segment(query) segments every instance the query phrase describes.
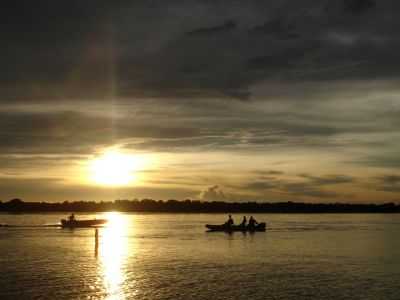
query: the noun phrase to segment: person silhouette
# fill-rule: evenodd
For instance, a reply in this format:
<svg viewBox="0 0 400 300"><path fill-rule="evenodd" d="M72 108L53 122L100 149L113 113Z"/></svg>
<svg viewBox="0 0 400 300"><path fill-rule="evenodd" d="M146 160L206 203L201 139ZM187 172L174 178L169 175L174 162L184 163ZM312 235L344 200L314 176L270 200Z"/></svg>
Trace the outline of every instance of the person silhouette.
<svg viewBox="0 0 400 300"><path fill-rule="evenodd" d="M258 223L253 217L252 215L249 220L249 221L248 225L249 229L254 229L255 227Z"/></svg>
<svg viewBox="0 0 400 300"><path fill-rule="evenodd" d="M226 223L227 226L231 226L235 223L234 222L231 215L229 215L229 217Z"/></svg>
<svg viewBox="0 0 400 300"><path fill-rule="evenodd" d="M75 221L75 215L72 213L69 217L69 221L71 222Z"/></svg>

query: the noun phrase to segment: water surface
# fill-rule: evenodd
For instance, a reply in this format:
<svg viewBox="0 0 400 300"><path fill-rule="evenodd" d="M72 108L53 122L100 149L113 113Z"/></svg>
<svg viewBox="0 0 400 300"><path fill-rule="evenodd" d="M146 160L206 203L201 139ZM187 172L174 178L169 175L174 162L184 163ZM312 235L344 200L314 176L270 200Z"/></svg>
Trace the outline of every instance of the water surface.
<svg viewBox="0 0 400 300"><path fill-rule="evenodd" d="M366 214L255 214L257 220L267 222L269 227L266 233L245 234L237 232L232 234L219 232L205 233L204 223L218 224L226 220L226 215L218 214L127 214L109 213L79 215L78 218L108 217L111 221L107 227L99 229L99 243L96 249L93 229L68 230L51 227L33 227L58 223L66 215L56 214L0 214L0 223L28 227L0 227L0 299L297 299L387 299L400 300L400 215ZM238 222L243 215L233 215Z"/></svg>

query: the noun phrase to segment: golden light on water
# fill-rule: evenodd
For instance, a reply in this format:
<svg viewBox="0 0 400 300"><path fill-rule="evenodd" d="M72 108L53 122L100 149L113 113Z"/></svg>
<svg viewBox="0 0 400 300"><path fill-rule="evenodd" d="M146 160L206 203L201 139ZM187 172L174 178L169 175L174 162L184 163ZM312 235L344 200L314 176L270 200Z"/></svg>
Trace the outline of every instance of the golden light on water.
<svg viewBox="0 0 400 300"><path fill-rule="evenodd" d="M89 174L91 181L99 185L108 186L125 186L137 180L137 171L145 165L145 159L139 156L122 153L116 150L112 150L106 152L89 162Z"/></svg>
<svg viewBox="0 0 400 300"><path fill-rule="evenodd" d="M128 223L126 218L123 214L112 212L113 213L108 213L104 216L109 220L105 227L101 229L101 234L99 244L99 258L101 259L104 285L107 292L107 299L125 299L126 297L123 287L126 279L125 268L125 262L128 252L134 249L128 249L127 236L127 229Z"/></svg>

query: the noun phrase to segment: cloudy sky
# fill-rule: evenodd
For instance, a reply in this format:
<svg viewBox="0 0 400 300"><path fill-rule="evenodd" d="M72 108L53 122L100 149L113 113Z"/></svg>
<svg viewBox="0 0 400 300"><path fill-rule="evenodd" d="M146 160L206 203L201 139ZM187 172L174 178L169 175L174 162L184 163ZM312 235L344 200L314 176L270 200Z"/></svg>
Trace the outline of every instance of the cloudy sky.
<svg viewBox="0 0 400 300"><path fill-rule="evenodd" d="M400 192L400 61L400 2L393 0L319 0L221 1L217 0L155 1L90 0L84 1L17 0L4 2L1 10L0 85L0 201L18 197L27 201L112 200L119 198L196 199L235 201L383 202L399 200ZM129 171L130 180L118 182L95 180L99 176L119 176L118 163L111 159L112 166L95 168L109 153L122 157L122 165L135 164Z"/></svg>

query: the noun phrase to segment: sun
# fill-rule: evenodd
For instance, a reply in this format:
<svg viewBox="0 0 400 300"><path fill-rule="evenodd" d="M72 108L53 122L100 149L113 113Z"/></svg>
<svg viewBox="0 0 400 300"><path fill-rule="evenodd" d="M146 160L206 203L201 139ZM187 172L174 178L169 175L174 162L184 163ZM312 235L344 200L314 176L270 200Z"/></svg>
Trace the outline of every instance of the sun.
<svg viewBox="0 0 400 300"><path fill-rule="evenodd" d="M122 153L118 151L112 150L113 151L108 151L97 157L90 162L89 167L90 177L93 182L100 185L109 186L125 186L135 181L137 176L137 172L143 163L143 161L137 156Z"/></svg>

